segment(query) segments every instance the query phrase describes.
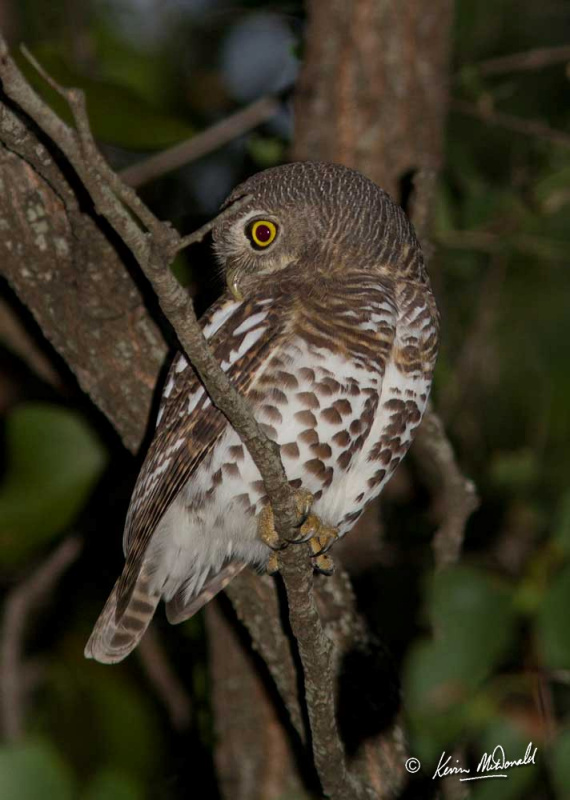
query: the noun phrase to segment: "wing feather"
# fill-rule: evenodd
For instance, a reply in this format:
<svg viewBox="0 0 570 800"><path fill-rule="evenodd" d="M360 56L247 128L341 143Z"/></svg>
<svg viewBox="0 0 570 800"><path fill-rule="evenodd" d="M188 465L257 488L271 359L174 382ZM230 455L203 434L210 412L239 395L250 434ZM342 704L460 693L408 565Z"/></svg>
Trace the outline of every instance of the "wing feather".
<svg viewBox="0 0 570 800"><path fill-rule="evenodd" d="M195 471L211 451L228 424L226 418L212 404L192 366L179 354L173 362L167 378L156 433L137 479L125 525L124 546L127 562L117 587L117 618L124 612L143 563L148 544L162 517ZM246 396L267 362L274 356L286 334L286 316L281 306L278 313L273 300L260 295L253 301L237 302L224 295L200 321L216 357L238 390Z"/></svg>

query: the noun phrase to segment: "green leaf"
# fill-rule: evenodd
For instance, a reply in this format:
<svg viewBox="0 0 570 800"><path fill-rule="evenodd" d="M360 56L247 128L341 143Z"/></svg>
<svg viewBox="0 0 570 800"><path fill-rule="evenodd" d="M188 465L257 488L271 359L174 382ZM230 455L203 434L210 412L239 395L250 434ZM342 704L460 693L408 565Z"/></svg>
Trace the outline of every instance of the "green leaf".
<svg viewBox="0 0 570 800"><path fill-rule="evenodd" d="M285 148L282 142L274 137L264 137L253 134L248 138L248 150L254 160L259 167L264 169L275 165L282 162L285 156Z"/></svg>
<svg viewBox="0 0 570 800"><path fill-rule="evenodd" d="M496 454L490 465L490 474L493 481L500 487L511 492L524 491L535 484L540 475L540 465L535 452L528 447L517 451Z"/></svg>
<svg viewBox="0 0 570 800"><path fill-rule="evenodd" d="M460 735L463 724L463 704L468 695L467 686L460 676L459 681L443 645L438 642L423 641L415 644L409 653L404 677L404 691L410 727L413 734L414 754L423 761L436 762L443 747Z"/></svg>
<svg viewBox="0 0 570 800"><path fill-rule="evenodd" d="M558 573L545 595L537 617L537 632L538 644L545 666L550 669L570 669L570 626L568 622L568 610L570 606L570 564Z"/></svg>
<svg viewBox="0 0 570 800"><path fill-rule="evenodd" d="M478 570L462 566L437 573L433 579L428 600L429 616L438 635L438 641L445 647L455 675L473 687L486 676L502 656L511 641L515 617L512 601L512 593L509 587L491 575Z"/></svg>
<svg viewBox="0 0 570 800"><path fill-rule="evenodd" d="M510 589L489 575L477 570L465 567L457 567L438 573L433 577L428 593L429 617L435 631L433 640L416 643L411 649L406 666L404 684L408 711L420 757L433 760L447 743L457 738L465 727L473 718L473 695L506 652L514 634L515 613Z"/></svg>
<svg viewBox="0 0 570 800"><path fill-rule="evenodd" d="M6 419L6 472L0 488L0 554L4 564L14 566L26 559L34 551L64 531L73 521L85 503L105 465L106 455L100 443L79 414L64 408L43 404L26 404L16 408Z"/></svg>
<svg viewBox="0 0 570 800"><path fill-rule="evenodd" d="M145 794L142 786L131 778L118 771L110 769L104 769L97 773L82 796L82 800L143 800Z"/></svg>
<svg viewBox="0 0 570 800"><path fill-rule="evenodd" d="M0 797L9 800L65 800L71 800L75 796L72 778L66 766L52 747L42 743L28 743L20 745L0 748Z"/></svg>
<svg viewBox="0 0 570 800"><path fill-rule="evenodd" d="M114 769L142 778L151 775L161 757L161 745L159 737L159 724L151 701L132 681L124 670L109 671L93 663L83 673L84 687L80 693L84 707L89 709L90 723L97 736L100 762ZM75 723L80 726L82 719L76 718Z"/></svg>

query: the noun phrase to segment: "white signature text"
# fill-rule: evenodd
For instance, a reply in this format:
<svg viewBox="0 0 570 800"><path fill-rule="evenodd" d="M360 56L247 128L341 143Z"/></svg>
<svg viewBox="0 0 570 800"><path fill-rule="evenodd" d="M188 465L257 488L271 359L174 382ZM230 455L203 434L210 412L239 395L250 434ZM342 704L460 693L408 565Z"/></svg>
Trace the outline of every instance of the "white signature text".
<svg viewBox="0 0 570 800"><path fill-rule="evenodd" d="M472 769L460 765L456 766L452 765L453 755L447 755L444 750L432 778L443 777L454 775L465 775L469 777L461 777L459 781L469 781L487 778L508 778L507 771L512 768L535 764L537 752L537 747L533 747L533 742L529 742L524 756L517 759L507 759L504 748L499 744L489 753L485 753L481 758L475 770L477 774L471 775ZM454 759L458 765L458 759Z"/></svg>

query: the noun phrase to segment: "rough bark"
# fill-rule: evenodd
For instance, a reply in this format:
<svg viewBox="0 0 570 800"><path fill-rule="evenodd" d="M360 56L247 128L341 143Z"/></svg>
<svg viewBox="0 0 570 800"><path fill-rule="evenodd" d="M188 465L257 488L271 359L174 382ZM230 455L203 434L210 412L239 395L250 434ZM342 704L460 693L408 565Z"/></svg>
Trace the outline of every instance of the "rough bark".
<svg viewBox="0 0 570 800"><path fill-rule="evenodd" d="M157 294L158 300L188 356L196 368L215 404L223 411L242 438L260 471L273 507L276 530L287 535L298 515L276 446L261 433L248 405L229 382L210 352L197 324L191 301L170 273L168 266L176 252L196 237L181 238L172 228L158 220L131 189L123 183L102 158L93 141L86 115L84 98L79 91L57 86L28 53L29 58L47 81L69 102L76 125L75 130L64 124L29 86L10 55L5 42L0 38L0 74L5 92L32 120L67 160L66 166L79 178L78 192L85 190L94 207L130 251ZM280 555L283 581L287 591L289 619L296 634L301 664L300 703L305 706L315 695L321 713L326 714L332 725L322 725L319 715L310 710L307 742L311 744L321 782L332 798L369 796L367 772L348 774L341 745L334 735L334 688L330 681L332 673L326 658L329 652L327 639L319 620L312 595L308 603L305 594L312 591L309 563L302 548L289 548ZM66 289L58 269L51 274L64 298ZM12 120L5 118L1 136L10 141ZM293 603L301 584L304 603ZM75 206L75 198L68 196L70 206ZM96 359L99 354L92 349L90 356ZM278 616L272 623L277 627L281 621ZM110 373L114 365L109 362Z"/></svg>
<svg viewBox="0 0 570 800"><path fill-rule="evenodd" d="M32 312L43 332L76 375L80 385L118 430L126 446L133 452L137 450L144 434L158 375L166 354L166 345L159 329L145 309L140 290L125 267L125 252L120 254L95 217L82 207L82 199L72 175L64 174L58 163L57 150L44 144L31 125L4 104L0 104L0 129L3 135L0 150L0 256L3 274L21 300Z"/></svg>
<svg viewBox="0 0 570 800"><path fill-rule="evenodd" d="M408 207L427 256L431 250L429 241L437 177L442 165L445 120L448 103L449 64L453 0L436 0L428 5L417 0L359 0L349 3L339 0L310 0L306 53L296 95L296 125L293 155L295 159L321 159L341 162L365 173L401 202L411 200ZM439 565L448 564L458 557L466 521L477 504L474 487L461 473L440 420L430 406L411 452L423 470L432 473L431 483L442 487L444 520L435 542L435 557ZM358 536L355 529L351 541Z"/></svg>
<svg viewBox="0 0 570 800"><path fill-rule="evenodd" d="M437 170L441 163L443 144L443 128L446 110L452 0L436 0L428 4L418 0L311 0L308 4L310 22L303 68L296 95L295 158L329 160L343 163L364 172L395 197L399 198L401 181L413 171L428 168Z"/></svg>
<svg viewBox="0 0 570 800"><path fill-rule="evenodd" d="M295 98L296 126L293 159L333 160L362 171L402 202L407 202L413 186L411 213L425 248L429 237L436 181L442 162L449 68L450 35L453 6L452 0L438 0L428 5L417 0L359 0L348 3L338 0L310 0L305 59ZM359 751L359 757L366 760L371 784L376 773L378 797L393 796L405 781L403 733L396 720L379 735L369 737ZM440 422L430 410L419 435L418 458L428 452L444 452L450 458L422 467L435 472L441 485L457 487L462 477ZM461 521L460 529L452 522L454 557L459 551L459 543L466 519L474 506L469 502L456 513L453 503L464 498L448 492L450 519ZM367 631L360 629L364 648L369 654L376 648ZM358 549L358 525L346 546ZM340 643L339 653L349 653L355 641ZM439 550L445 549L444 534L438 537Z"/></svg>
<svg viewBox="0 0 570 800"><path fill-rule="evenodd" d="M212 689L212 705L214 714L216 742L214 756L222 796L236 800L277 800L289 795L300 799L309 796L304 793L288 731L278 714L275 699L263 679L259 666L255 665L234 624L225 616L218 603L211 603L206 610Z"/></svg>
<svg viewBox="0 0 570 800"><path fill-rule="evenodd" d="M439 0L427 8L416 0L400 3L396 0L357 0L353 2L314 0L309 5L310 15L306 59L296 99L298 127L293 157L328 159L342 162L362 170L398 197L412 170L436 171L440 165L446 92L446 68L451 2ZM162 340L141 303L136 287L122 266L122 258L96 220L86 214L76 192L45 148L40 159L36 144L42 147L27 123L19 131L34 138L25 146L10 140L11 117L4 117L0 129L12 170L19 155L18 169L33 173L34 185L41 187L41 208L59 221L45 229L26 216L28 194L16 195L19 220L12 220L9 209L3 207L30 249L13 258L11 282L33 311L44 330L77 374L81 383L118 428L129 447L136 448L146 424L152 388L165 349ZM308 738L297 683L298 664L284 633L269 637L266 629L279 619L274 583L257 583L267 602L253 613L250 606L255 576L243 575L232 584L230 596L271 673L301 738ZM342 572L333 580L319 583L317 602L326 633L332 643L333 672L338 673L347 654L374 650L374 644L357 616L349 583ZM402 735L397 729L373 734L357 748L352 765L378 797L393 797L404 776ZM76 312L108 290L97 308L114 310L109 318L89 312L85 327L99 332L99 340L109 345L109 352L83 338L77 352L67 340L85 333L59 324L57 308L64 297ZM23 257L40 264L38 281L51 272L60 289L43 303L44 286L34 291L17 271ZM68 259L70 273L60 272L55 241L66 233L69 240L88 241L87 252ZM103 268L84 270L91 247L110 270L103 286L98 280ZM73 226L79 219L98 238L98 251L85 232L82 240ZM37 240L40 234L48 235L49 249L43 261ZM150 340L157 359L146 364ZM119 342L132 350L117 359ZM236 766L241 763L234 750L230 762ZM76 289L87 280L86 294ZM68 281L75 294L66 294ZM132 409L135 396L141 404ZM106 327L117 322L117 329Z"/></svg>

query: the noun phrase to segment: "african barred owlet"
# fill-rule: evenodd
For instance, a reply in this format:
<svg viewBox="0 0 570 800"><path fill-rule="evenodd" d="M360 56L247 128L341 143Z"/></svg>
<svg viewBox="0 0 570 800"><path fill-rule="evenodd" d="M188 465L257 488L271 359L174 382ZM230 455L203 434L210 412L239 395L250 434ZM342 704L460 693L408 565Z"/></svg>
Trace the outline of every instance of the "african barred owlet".
<svg viewBox="0 0 570 800"><path fill-rule="evenodd" d="M426 406L437 351L438 315L418 241L406 216L384 191L355 171L334 164L303 162L270 169L247 180L226 200L225 208L245 197L236 210L212 225L215 250L229 288L200 321L214 354L239 391L247 397L266 434L278 443L288 479L300 497L312 497L311 515L301 529L300 540L310 540L315 567L328 571L326 551L335 538L345 535L384 486L407 451ZM186 620L223 588L245 565L268 566L276 538L261 476L228 420L214 407L192 367L181 353L174 360L164 390L156 432L135 487L126 522L124 540L126 563L88 642L85 655L110 664L124 658L138 643L162 597L170 622Z"/></svg>

